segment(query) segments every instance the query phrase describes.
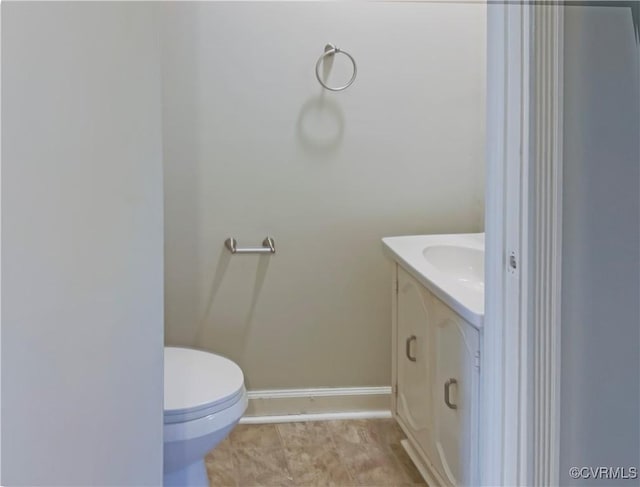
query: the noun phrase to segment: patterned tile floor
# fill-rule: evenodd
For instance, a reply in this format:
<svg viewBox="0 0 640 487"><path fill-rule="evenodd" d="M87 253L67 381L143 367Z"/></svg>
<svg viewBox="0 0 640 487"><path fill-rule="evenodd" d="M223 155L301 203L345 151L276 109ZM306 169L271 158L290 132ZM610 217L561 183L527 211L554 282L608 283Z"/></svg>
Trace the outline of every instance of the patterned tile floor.
<svg viewBox="0 0 640 487"><path fill-rule="evenodd" d="M238 425L218 447L208 454L206 461L211 487L282 487L325 486L348 487L356 486L387 487L426 486L419 473L400 444L400 440L406 438L393 419L378 419L250 425Z"/></svg>

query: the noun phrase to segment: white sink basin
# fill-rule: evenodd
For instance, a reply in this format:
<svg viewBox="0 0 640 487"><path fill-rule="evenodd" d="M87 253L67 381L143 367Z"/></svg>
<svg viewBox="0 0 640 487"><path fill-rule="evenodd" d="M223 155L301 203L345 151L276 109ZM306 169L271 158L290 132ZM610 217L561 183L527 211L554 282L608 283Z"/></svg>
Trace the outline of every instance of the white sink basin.
<svg viewBox="0 0 640 487"><path fill-rule="evenodd" d="M424 248L423 252L424 258L432 265L441 272L445 273L452 279L476 292L484 293L484 251L479 249L452 245L435 245Z"/></svg>
<svg viewBox="0 0 640 487"><path fill-rule="evenodd" d="M470 323L478 328L482 326L484 315L484 233L478 234L420 235L382 238L385 252L438 297Z"/></svg>

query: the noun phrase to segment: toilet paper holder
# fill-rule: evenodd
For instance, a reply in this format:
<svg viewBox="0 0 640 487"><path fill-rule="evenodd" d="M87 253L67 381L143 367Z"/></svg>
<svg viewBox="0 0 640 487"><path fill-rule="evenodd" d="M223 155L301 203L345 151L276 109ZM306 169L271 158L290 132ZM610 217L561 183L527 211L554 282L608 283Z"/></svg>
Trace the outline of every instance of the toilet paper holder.
<svg viewBox="0 0 640 487"><path fill-rule="evenodd" d="M271 254L275 253L275 243L273 237L266 237L262 243L262 247L238 247L236 239L231 237L224 242L227 249L233 254L244 254L248 253Z"/></svg>

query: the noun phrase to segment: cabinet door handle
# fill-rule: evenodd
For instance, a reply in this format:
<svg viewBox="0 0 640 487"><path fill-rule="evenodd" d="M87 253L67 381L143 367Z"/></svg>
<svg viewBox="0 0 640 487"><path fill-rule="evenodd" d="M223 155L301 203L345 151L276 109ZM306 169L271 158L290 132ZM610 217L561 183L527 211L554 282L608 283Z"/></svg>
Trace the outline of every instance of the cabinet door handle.
<svg viewBox="0 0 640 487"><path fill-rule="evenodd" d="M411 335L406 341L406 355L409 360L413 362L416 362L416 357L411 355L410 350L411 346L411 342L417 340L417 338L415 335Z"/></svg>
<svg viewBox="0 0 640 487"><path fill-rule="evenodd" d="M451 378L445 382L444 387L444 401L447 406L451 409L457 409L457 405L450 402L450 386L453 384L457 384L457 380L453 378Z"/></svg>

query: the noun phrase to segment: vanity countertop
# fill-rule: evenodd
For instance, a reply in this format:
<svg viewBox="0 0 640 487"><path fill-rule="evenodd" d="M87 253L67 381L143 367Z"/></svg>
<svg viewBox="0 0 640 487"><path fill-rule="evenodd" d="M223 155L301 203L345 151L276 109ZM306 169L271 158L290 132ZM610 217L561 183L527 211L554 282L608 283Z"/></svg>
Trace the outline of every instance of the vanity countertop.
<svg viewBox="0 0 640 487"><path fill-rule="evenodd" d="M400 265L433 293L477 329L482 327L484 315L484 233L471 234L423 235L388 237L381 239L386 254Z"/></svg>

